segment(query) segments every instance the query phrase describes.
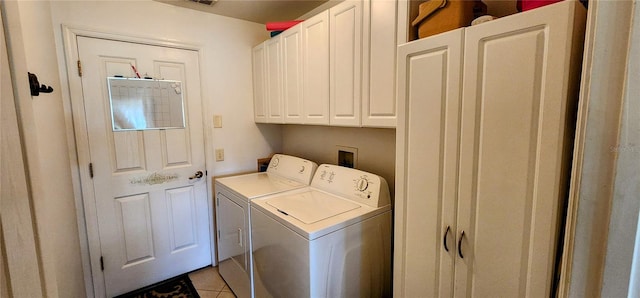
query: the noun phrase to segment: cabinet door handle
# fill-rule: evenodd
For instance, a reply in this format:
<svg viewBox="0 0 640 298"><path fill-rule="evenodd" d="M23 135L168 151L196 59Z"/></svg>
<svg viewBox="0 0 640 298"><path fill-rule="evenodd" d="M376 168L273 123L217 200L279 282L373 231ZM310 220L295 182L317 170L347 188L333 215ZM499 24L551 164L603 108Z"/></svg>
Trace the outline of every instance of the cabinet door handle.
<svg viewBox="0 0 640 298"><path fill-rule="evenodd" d="M444 235L443 240L444 248L446 252L450 252L449 251L447 244L447 236L450 230L450 226L447 226L447 228Z"/></svg>
<svg viewBox="0 0 640 298"><path fill-rule="evenodd" d="M462 241L465 235L464 229L461 233L460 238L458 242L458 253L460 257L460 258L464 258L463 253L462 255L461 247Z"/></svg>

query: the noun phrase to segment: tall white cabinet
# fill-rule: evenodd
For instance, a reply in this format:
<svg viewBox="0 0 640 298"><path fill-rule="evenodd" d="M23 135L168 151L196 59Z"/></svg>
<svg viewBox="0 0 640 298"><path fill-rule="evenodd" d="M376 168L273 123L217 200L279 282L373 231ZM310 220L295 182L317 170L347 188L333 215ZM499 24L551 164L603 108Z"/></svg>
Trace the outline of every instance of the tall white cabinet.
<svg viewBox="0 0 640 298"><path fill-rule="evenodd" d="M567 194L568 169L572 145L573 125L586 12L578 2L566 1L482 24L437 35L400 46L398 52L398 87L399 115L397 142L394 260L394 297L549 297L553 289L554 269L563 204Z"/></svg>

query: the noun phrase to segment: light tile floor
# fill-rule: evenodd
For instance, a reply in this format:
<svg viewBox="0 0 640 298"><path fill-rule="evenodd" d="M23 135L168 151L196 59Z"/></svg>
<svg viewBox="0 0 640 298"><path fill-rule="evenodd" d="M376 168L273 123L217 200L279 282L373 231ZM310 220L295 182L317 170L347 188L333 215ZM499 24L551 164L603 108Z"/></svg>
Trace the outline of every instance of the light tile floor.
<svg viewBox="0 0 640 298"><path fill-rule="evenodd" d="M189 273L189 277L201 298L234 298L236 297L222 278L218 272L218 268L209 266L194 272Z"/></svg>

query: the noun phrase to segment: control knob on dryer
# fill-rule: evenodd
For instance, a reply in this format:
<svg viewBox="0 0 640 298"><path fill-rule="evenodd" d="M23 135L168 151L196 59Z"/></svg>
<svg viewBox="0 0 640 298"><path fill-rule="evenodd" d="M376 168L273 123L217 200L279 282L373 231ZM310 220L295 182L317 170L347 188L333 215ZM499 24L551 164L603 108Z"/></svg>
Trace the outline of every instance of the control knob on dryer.
<svg viewBox="0 0 640 298"><path fill-rule="evenodd" d="M271 161L270 163L271 167L277 167L279 163L279 159L278 157L274 157Z"/></svg>

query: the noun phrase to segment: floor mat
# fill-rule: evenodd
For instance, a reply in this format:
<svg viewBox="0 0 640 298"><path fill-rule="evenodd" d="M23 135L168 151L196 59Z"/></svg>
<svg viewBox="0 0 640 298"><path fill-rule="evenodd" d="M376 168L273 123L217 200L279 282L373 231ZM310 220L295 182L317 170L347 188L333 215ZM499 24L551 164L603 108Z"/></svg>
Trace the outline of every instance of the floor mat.
<svg viewBox="0 0 640 298"><path fill-rule="evenodd" d="M121 295L114 297L116 298L192 298L200 298L197 292L187 274L184 274L146 287Z"/></svg>

